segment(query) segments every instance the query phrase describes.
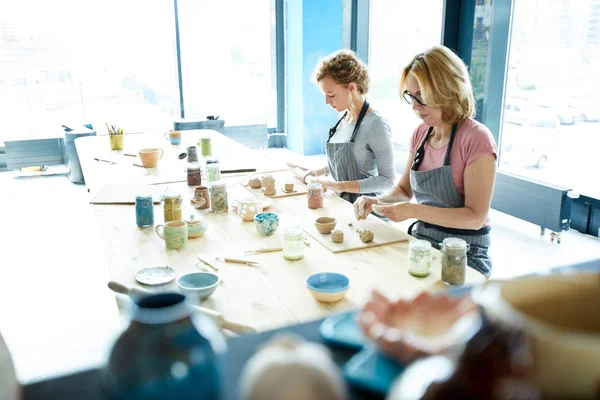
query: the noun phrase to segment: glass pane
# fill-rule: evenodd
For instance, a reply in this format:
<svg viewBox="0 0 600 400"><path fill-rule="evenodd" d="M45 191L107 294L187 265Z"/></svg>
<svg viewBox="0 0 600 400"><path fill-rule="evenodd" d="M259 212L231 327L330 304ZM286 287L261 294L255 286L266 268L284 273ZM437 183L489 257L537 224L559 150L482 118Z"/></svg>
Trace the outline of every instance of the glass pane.
<svg viewBox="0 0 600 400"><path fill-rule="evenodd" d="M595 197L600 197L600 186L597 179L590 179L590 174L597 169L597 149L600 144L600 0L515 0L505 97L506 108L504 113L501 148L501 168L552 184L573 188L577 192Z"/></svg>
<svg viewBox="0 0 600 400"><path fill-rule="evenodd" d="M210 115L217 115L224 120L227 126L234 125L266 124L270 127L276 127L277 106L276 102L275 45L275 37L270 33L274 31L275 17L274 3L270 0L243 1L239 0L201 1L193 0L179 0L179 16L182 65L183 90L186 118L204 118Z"/></svg>
<svg viewBox="0 0 600 400"><path fill-rule="evenodd" d="M174 44L174 18L173 3L168 1L152 2L141 0L89 2L74 0L25 0L14 2L0 2L0 111L0 142L14 138L44 138L61 135L60 125L74 125L92 123L99 134L106 134L105 122L123 127L126 132L136 132L148 129L166 130L179 115L179 104Z"/></svg>
<svg viewBox="0 0 600 400"><path fill-rule="evenodd" d="M390 123L394 140L397 171L403 171L409 154L409 141L415 129L421 122L410 106L401 100L398 89L401 69L410 61L412 57L430 47L441 43L443 0L422 0L418 2L411 2L392 0L375 0L371 2L370 19L369 66L371 85L368 97L371 103ZM427 15L426 21L418 16Z"/></svg>

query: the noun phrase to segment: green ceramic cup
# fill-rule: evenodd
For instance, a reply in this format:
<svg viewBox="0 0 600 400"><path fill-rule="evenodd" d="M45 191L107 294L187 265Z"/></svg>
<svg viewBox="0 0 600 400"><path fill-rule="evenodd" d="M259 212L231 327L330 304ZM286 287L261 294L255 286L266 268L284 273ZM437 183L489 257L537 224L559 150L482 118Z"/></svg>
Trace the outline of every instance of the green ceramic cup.
<svg viewBox="0 0 600 400"><path fill-rule="evenodd" d="M177 220L167 222L163 225L158 225L155 229L158 236L162 238L165 242L167 249L180 249L185 247L187 243L188 237L188 229L186 221ZM160 232L160 228L162 228L162 233Z"/></svg>

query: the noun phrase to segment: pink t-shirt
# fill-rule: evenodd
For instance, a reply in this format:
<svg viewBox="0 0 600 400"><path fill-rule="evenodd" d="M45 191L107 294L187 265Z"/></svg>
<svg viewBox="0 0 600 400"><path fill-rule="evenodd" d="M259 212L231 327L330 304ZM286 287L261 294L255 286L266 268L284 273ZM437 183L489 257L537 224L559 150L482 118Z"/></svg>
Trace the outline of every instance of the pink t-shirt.
<svg viewBox="0 0 600 400"><path fill-rule="evenodd" d="M450 156L450 166L454 181L460 194L464 197L464 168L482 155L493 154L497 159L497 149L495 141L489 129L484 125L473 119L468 119L458 126ZM425 171L435 169L443 166L447 145L439 149L433 148L428 141L425 145L425 155L418 171ZM410 152L414 155L426 136L429 126L422 124L417 127L410 141Z"/></svg>

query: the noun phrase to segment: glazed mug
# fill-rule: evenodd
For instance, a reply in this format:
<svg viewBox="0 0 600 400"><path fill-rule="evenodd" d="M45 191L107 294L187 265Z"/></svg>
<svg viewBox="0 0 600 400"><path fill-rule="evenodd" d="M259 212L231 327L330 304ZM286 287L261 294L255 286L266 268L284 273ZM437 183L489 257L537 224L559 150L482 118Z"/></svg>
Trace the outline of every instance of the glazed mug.
<svg viewBox="0 0 600 400"><path fill-rule="evenodd" d="M139 151L139 156L143 164L144 168L152 168L156 167L158 162L164 155L164 151L160 148L145 148L140 150Z"/></svg>
<svg viewBox="0 0 600 400"><path fill-rule="evenodd" d="M237 214L245 221L250 222L254 221L254 217L258 214L262 212L262 209L260 199L256 198L249 198L240 200L237 209Z"/></svg>
<svg viewBox="0 0 600 400"><path fill-rule="evenodd" d="M158 225L155 229L158 236L165 241L166 247L168 249L180 249L186 246L188 238L188 231L187 222L180 220L175 221L171 221L167 222L163 225ZM159 228L162 228L162 235L159 229Z"/></svg>
<svg viewBox="0 0 600 400"><path fill-rule="evenodd" d="M179 131L171 131L164 134L165 138L173 145L179 145L181 142L181 132Z"/></svg>

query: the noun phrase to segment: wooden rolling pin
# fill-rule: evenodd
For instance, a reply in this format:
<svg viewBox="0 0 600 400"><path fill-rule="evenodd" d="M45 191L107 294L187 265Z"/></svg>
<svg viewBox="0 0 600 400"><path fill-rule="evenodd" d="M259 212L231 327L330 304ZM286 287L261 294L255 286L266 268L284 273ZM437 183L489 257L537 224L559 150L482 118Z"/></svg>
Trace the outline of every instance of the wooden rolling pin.
<svg viewBox="0 0 600 400"><path fill-rule="evenodd" d="M222 329L226 329L238 334L252 333L256 333L256 329L247 325L227 320L221 313L207 308L195 305L190 305L194 310L203 314L213 319ZM151 294L154 293L140 288L131 288L114 281L110 281L107 286L115 292L123 294L132 297Z"/></svg>

